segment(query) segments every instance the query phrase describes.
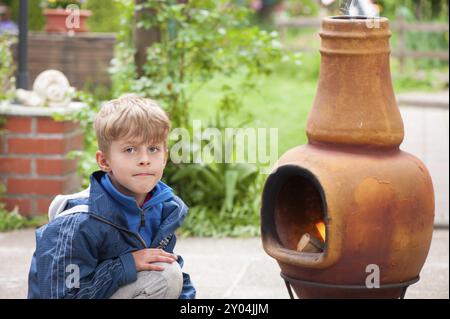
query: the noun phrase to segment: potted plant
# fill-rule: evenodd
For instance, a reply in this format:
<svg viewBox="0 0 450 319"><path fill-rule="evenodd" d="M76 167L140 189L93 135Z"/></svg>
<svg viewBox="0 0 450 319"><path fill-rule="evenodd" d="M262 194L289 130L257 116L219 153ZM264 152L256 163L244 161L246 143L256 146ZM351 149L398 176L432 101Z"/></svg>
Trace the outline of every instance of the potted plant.
<svg viewBox="0 0 450 319"><path fill-rule="evenodd" d="M87 18L91 15L91 11L89 10L82 9L85 1L80 0L76 1L70 0L47 0L42 2L43 14L46 18L45 32L50 32L88 32L89 30L86 24Z"/></svg>

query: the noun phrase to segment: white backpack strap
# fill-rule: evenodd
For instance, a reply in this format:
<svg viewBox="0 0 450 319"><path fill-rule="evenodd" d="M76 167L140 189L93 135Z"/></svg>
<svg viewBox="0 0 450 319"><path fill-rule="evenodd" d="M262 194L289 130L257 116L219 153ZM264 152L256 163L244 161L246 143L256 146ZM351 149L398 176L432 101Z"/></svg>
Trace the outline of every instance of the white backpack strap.
<svg viewBox="0 0 450 319"><path fill-rule="evenodd" d="M65 195L59 195L55 197L49 207L48 211L49 221L51 221L55 218L60 214L64 212L63 211L67 204L69 200L81 198L85 198L89 197L90 188L88 186L88 188L80 192L75 194Z"/></svg>
<svg viewBox="0 0 450 319"><path fill-rule="evenodd" d="M57 218L72 214L77 213L84 212L88 212L88 205L78 205L66 210L59 214L54 217Z"/></svg>

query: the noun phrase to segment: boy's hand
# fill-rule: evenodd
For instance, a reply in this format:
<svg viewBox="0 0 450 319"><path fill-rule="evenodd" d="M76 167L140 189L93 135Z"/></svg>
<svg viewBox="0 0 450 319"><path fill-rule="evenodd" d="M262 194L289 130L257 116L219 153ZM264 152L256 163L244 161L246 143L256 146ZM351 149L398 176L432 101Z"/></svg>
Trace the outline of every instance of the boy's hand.
<svg viewBox="0 0 450 319"><path fill-rule="evenodd" d="M132 252L133 257L135 262L137 272L142 271L149 271L153 270L160 271L164 270L164 267L157 265L151 263L158 262L162 262L171 263L177 260L177 255L169 253L161 249L143 249L136 251Z"/></svg>

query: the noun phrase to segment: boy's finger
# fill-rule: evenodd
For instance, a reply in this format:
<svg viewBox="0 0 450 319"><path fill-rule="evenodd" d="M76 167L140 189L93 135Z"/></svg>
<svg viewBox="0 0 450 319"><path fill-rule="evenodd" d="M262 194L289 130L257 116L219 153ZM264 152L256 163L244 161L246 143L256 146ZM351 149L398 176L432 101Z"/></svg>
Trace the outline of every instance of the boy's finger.
<svg viewBox="0 0 450 319"><path fill-rule="evenodd" d="M175 259L171 257L161 256L153 256L149 262L162 262L171 263L175 261Z"/></svg>
<svg viewBox="0 0 450 319"><path fill-rule="evenodd" d="M169 253L169 257L174 259L177 260L178 258L178 256L174 254Z"/></svg>
<svg viewBox="0 0 450 319"><path fill-rule="evenodd" d="M144 270L151 271L163 271L165 268L162 266L151 264L147 264L143 266Z"/></svg>
<svg viewBox="0 0 450 319"><path fill-rule="evenodd" d="M166 252L162 250L161 251L161 255L162 255L175 259L175 260L179 258L174 254Z"/></svg>
<svg viewBox="0 0 450 319"><path fill-rule="evenodd" d="M175 254L167 252L162 249L156 249L150 248L152 249L148 249L151 255L157 254L155 255L162 255L170 257L177 259L179 258L175 255Z"/></svg>

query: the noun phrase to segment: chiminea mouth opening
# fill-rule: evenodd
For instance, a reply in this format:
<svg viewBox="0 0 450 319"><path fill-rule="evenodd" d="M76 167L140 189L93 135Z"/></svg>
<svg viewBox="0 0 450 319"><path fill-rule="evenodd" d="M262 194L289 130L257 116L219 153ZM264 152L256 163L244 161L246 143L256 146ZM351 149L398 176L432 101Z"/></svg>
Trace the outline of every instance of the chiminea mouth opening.
<svg viewBox="0 0 450 319"><path fill-rule="evenodd" d="M286 165L280 167L272 174L268 177L264 189L262 203L262 230L263 236L267 235L277 242L282 248L293 251L306 258L318 256L326 252L327 244L327 217L326 213L327 209L323 188L315 176L308 170L295 165Z"/></svg>
<svg viewBox="0 0 450 319"><path fill-rule="evenodd" d="M368 20L379 19L381 18L377 17L359 16L343 15L342 15L340 16L331 16L330 19L339 20Z"/></svg>

